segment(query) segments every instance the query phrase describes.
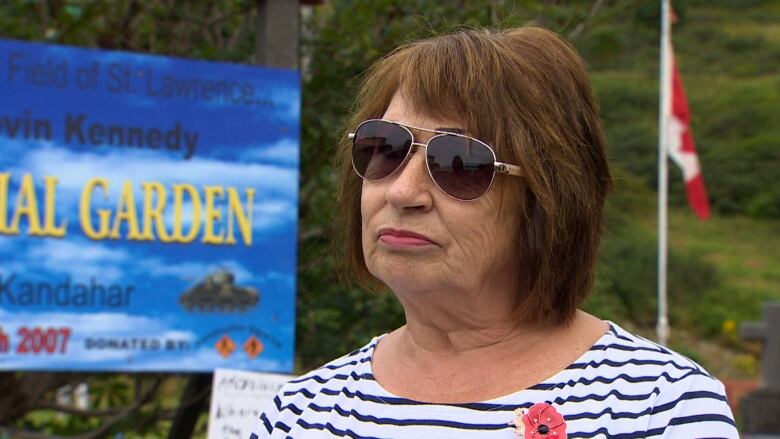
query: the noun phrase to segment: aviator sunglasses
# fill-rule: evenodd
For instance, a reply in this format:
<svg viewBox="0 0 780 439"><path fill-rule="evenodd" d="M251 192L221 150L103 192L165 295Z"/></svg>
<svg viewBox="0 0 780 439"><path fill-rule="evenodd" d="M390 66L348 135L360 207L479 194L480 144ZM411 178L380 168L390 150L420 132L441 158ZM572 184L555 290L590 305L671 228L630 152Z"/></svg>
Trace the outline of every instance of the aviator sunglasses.
<svg viewBox="0 0 780 439"><path fill-rule="evenodd" d="M404 165L415 146L424 148L427 171L437 187L452 198L463 201L475 200L485 194L491 188L496 172L520 177L521 173L519 166L498 162L494 150L484 142L462 134L445 131L421 128L380 119L369 119L360 124L354 133L349 133L349 138L353 141L352 154L353 168L360 177L366 180L377 181L389 176ZM410 129L436 134L424 144L416 142Z"/></svg>

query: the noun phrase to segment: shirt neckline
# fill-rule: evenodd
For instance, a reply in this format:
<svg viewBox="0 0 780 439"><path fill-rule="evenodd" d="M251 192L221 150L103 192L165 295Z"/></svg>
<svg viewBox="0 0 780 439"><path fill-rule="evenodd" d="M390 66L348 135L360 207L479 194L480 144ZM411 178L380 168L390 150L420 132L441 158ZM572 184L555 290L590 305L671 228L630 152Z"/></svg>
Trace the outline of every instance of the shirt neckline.
<svg viewBox="0 0 780 439"><path fill-rule="evenodd" d="M596 351L603 350L599 347L607 344L606 339L616 336L623 329L610 320L603 320L608 326L604 333L584 352L566 367L538 383L523 389L518 390L508 394L482 401L459 403L440 403L420 401L396 395L388 390L375 379L373 372L373 358L378 342L387 335L387 333L374 337L369 344L369 348L366 353L368 358L367 367L373 382L384 395L374 395L380 398L390 398L396 400L402 400L418 406L440 407L445 406L451 407L466 406L495 406L494 409L510 405L517 405L518 401L522 400L521 395L525 393L543 391L547 389L547 385L558 383L562 375L573 369L573 366L582 363L588 363Z"/></svg>

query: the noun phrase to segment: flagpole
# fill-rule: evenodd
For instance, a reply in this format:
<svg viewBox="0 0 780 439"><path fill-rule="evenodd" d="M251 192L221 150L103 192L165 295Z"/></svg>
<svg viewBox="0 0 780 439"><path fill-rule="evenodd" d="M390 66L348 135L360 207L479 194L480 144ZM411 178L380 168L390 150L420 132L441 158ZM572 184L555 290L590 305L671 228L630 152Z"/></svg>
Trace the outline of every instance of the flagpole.
<svg viewBox="0 0 780 439"><path fill-rule="evenodd" d="M669 115L671 111L671 98L670 87L671 83L670 22L670 7L669 0L661 0L660 72L659 122L658 189L658 293L656 333L658 342L662 345L667 345L670 330L668 318L667 289L667 208L668 186L668 161L667 156Z"/></svg>

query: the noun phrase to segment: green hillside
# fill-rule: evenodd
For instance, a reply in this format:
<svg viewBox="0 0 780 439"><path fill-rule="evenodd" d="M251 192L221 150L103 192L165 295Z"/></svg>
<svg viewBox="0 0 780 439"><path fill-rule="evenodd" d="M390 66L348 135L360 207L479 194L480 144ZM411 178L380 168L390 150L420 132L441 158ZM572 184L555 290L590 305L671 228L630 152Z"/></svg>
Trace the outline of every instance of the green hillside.
<svg viewBox="0 0 780 439"><path fill-rule="evenodd" d="M677 22L673 27L673 43L693 115L692 127L714 215L708 222L699 221L687 207L681 173L674 165L670 165L669 263L669 292L674 346L708 364L712 370L728 375L755 374L754 361L746 360L736 331L740 322L760 318L760 305L767 300L780 300L780 184L780 126L776 112L780 105L780 2L695 1L677 2ZM657 209L655 187L657 179L657 114L658 84L657 11L656 4L604 11L612 17L590 28L602 45L611 41L620 48L607 53L592 42L577 43L584 52L596 50L591 75L601 106L610 144L610 157L618 169L616 190L610 211L613 227L606 239L598 289L588 306L594 311L637 326L651 337L655 314ZM702 347L695 340L716 342L723 350Z"/></svg>

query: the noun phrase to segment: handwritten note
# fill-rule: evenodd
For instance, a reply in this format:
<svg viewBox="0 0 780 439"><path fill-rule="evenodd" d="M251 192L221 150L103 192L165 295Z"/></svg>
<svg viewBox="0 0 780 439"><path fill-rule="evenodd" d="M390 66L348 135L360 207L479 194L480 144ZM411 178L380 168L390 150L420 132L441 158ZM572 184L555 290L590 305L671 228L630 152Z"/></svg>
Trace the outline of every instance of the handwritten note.
<svg viewBox="0 0 780 439"><path fill-rule="evenodd" d="M238 370L224 369L216 369L214 375L209 420L208 439L247 439L259 421L259 417L264 408L272 402L273 398L285 383L294 376L263 373L256 373Z"/></svg>

